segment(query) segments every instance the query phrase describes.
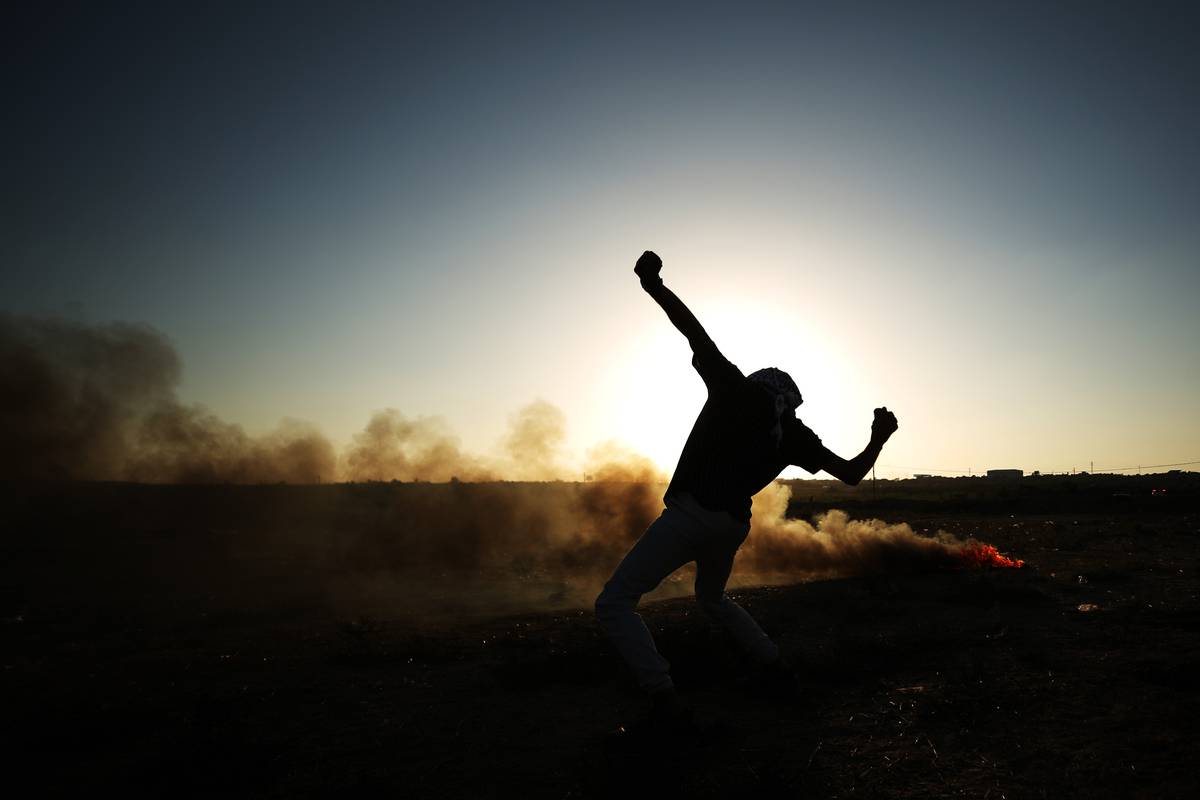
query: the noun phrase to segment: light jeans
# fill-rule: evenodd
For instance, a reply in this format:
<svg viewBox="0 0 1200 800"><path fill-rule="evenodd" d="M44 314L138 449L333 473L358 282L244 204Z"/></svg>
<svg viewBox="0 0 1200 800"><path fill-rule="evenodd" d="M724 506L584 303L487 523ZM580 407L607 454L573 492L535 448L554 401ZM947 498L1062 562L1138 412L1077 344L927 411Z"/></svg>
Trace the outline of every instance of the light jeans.
<svg viewBox="0 0 1200 800"><path fill-rule="evenodd" d="M696 561L695 595L701 608L713 619L723 625L746 652L759 663L770 663L779 657L779 650L748 613L725 595L725 586L731 571L735 554L749 532L749 523L740 521L728 513L706 510L687 494L667 499L667 506L621 562L597 599L595 606L597 618L604 632L633 671L639 685L649 693L673 687L668 662L658 653L651 635L635 608L642 595L654 589L663 579L688 562Z"/></svg>

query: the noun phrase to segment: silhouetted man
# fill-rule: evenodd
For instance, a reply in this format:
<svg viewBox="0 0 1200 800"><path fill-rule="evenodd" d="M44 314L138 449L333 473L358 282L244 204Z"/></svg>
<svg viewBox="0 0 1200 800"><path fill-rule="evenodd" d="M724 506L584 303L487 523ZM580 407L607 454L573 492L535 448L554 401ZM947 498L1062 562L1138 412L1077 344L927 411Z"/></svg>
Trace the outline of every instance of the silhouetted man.
<svg viewBox="0 0 1200 800"><path fill-rule="evenodd" d="M896 417L884 407L875 410L870 442L860 455L846 461L825 448L816 434L794 416L803 399L793 380L781 370L769 367L746 376L722 354L689 309L661 280L662 261L648 250L638 260L634 269L644 290L663 308L671 322L687 339L693 352L692 364L707 386L708 397L688 437L664 499L665 509L624 558L596 601L596 613L600 624L652 700L651 722L671 725L687 717L670 677L668 663L657 651L650 633L635 609L642 595L654 589L664 578L688 562L696 561L695 593L701 609L725 627L745 652L769 674L790 678L791 672L776 646L746 611L726 596L725 589L736 552L750 531L751 497L771 482L789 464L797 465L812 473L822 470L853 486L871 470L885 442L898 428Z"/></svg>

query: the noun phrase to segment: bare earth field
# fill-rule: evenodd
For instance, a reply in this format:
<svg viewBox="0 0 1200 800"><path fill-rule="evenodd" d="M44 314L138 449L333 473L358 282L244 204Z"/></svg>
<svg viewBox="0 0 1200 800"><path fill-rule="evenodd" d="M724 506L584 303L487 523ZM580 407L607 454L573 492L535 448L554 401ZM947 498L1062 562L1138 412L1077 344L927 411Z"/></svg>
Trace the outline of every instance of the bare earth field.
<svg viewBox="0 0 1200 800"><path fill-rule="evenodd" d="M808 691L799 699L763 696L743 680L750 667L684 596L650 603L642 610L697 717L712 728L703 744L662 743L635 753L614 753L605 735L642 714L642 700L583 606L599 575L616 565L606 550L593 570L564 565L566 578L521 559L398 561L373 544L418 497L385 487L165 487L90 484L0 485L6 511L0 550L0 697L9 786L28 785L36 794L119 792L123 795L287 797L391 792L400 797L603 797L665 792L691 797L767 796L1032 798L1195 797L1200 789L1200 517L1193 488L1173 489L1169 504L1146 499L1152 481L1130 479L1121 485L1050 487L1035 496L977 495L974 482L914 495L891 486L876 494L795 497L792 514L819 513L823 504L923 529L973 535L1026 562L1026 568L867 575L732 592L802 669Z"/></svg>

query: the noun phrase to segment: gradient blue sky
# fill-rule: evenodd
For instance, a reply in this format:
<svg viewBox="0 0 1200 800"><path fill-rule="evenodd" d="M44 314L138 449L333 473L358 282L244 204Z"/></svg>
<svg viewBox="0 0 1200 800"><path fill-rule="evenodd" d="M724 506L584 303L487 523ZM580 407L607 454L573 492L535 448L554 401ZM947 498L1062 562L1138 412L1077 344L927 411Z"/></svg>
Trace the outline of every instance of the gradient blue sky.
<svg viewBox="0 0 1200 800"><path fill-rule="evenodd" d="M671 467L703 397L685 346L631 276L632 261L647 247L663 255L666 278L745 372L771 363L793 372L807 399L800 416L843 456L865 445L873 405L896 410L902 429L882 456L880 475L1011 466L1050 471L1200 460L1200 144L1200 25L1189 3L782 4L458 3L193 6L57 7L8 31L3 217L0 223L0 311L150 322L173 338L185 363L182 396L259 432L286 416L310 420L343 442L380 407L444 416L471 450L489 451L518 407L540 396L565 410L573 454L613 437Z"/></svg>

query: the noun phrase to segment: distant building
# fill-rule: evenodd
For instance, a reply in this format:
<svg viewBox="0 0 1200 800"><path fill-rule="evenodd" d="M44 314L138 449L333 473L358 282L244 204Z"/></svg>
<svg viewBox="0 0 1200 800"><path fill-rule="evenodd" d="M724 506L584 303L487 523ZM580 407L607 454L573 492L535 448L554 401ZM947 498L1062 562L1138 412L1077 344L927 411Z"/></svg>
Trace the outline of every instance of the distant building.
<svg viewBox="0 0 1200 800"><path fill-rule="evenodd" d="M1001 479L1018 479L1024 476L1023 470L1019 469L989 469L986 474L988 478Z"/></svg>
<svg viewBox="0 0 1200 800"><path fill-rule="evenodd" d="M929 473L914 473L913 477L916 479L929 478L935 477L934 475Z"/></svg>

